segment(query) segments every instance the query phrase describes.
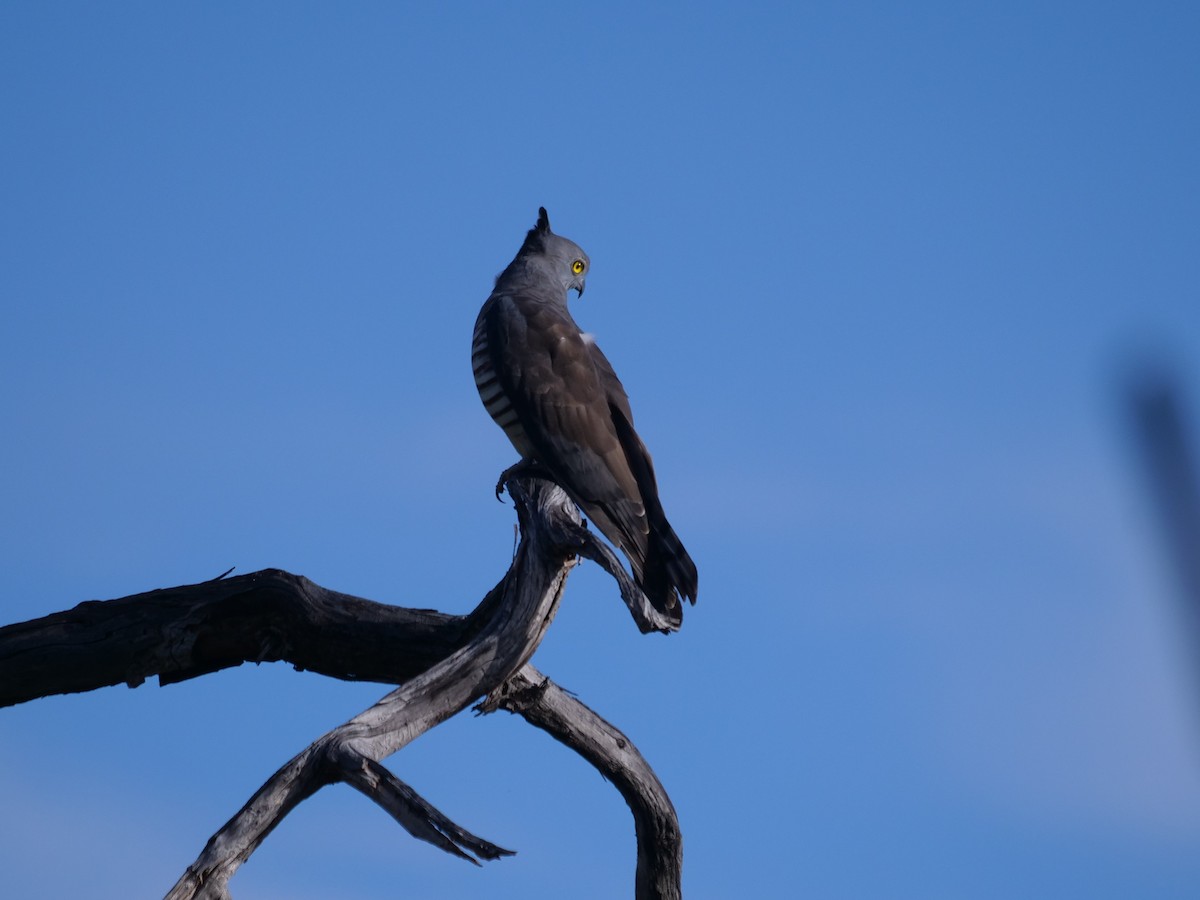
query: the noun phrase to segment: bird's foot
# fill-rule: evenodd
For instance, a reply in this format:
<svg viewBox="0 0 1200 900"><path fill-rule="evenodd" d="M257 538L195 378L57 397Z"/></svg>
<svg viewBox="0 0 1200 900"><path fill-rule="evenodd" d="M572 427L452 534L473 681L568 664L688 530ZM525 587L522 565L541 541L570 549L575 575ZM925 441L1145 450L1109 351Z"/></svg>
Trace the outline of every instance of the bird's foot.
<svg viewBox="0 0 1200 900"><path fill-rule="evenodd" d="M501 496L505 491L507 482L513 478L520 476L549 478L549 474L545 468L533 460L522 458L513 465L504 470L500 475L495 490L495 496L498 501L503 502Z"/></svg>

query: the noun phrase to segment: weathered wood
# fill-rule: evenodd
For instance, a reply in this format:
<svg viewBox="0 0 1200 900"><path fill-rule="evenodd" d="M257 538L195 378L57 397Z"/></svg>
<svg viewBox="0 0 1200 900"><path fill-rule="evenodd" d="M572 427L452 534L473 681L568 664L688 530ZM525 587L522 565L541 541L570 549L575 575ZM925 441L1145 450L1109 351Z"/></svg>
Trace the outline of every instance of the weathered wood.
<svg viewBox="0 0 1200 900"><path fill-rule="evenodd" d="M637 898L678 898L681 852L678 824L662 786L626 737L527 665L555 613L576 553L596 559L618 579L626 603L642 631L657 630L652 610L610 551L581 525L576 508L554 484L523 476L509 483L521 526L521 540L509 572L468 616L451 616L431 610L392 607L322 588L301 577L277 569L102 602L94 601L33 621L0 628L0 705L120 683L136 686L155 674L164 685L249 661L285 660L298 667L349 680L369 680L401 685L375 705L317 740L276 772L214 837L172 890L168 898L226 898L229 879L291 809L325 785L343 781L376 801L414 836L472 862L511 853L455 825L379 762L420 734L487 695L484 707L514 711L582 754L619 788L634 814L638 846Z"/></svg>
<svg viewBox="0 0 1200 900"><path fill-rule="evenodd" d="M168 900L224 897L228 880L289 811L323 785L345 779L395 813L399 783L378 762L491 691L528 660L555 615L575 553L565 550L563 521L579 526L578 512L557 485L537 480L529 491L525 482L514 482L508 487L517 505L522 538L509 571L484 603L492 612L486 624L462 646L411 679L360 714L321 737L278 771L212 839L168 895ZM416 807L409 805L398 819L415 836L452 846L459 856L466 849L427 819L415 828L407 824ZM486 842L475 844L490 859L506 852ZM383 777L374 779L361 776L373 771Z"/></svg>
<svg viewBox="0 0 1200 900"><path fill-rule="evenodd" d="M55 694L81 692L118 684L135 687L156 675L163 686L248 662L288 661L297 668L344 680L400 684L462 647L490 618L502 597L493 590L468 616L450 615L433 610L391 606L325 588L299 575L272 569L238 576L152 591L106 601L86 601L71 609L26 622L0 627L0 708ZM668 631L664 621L633 582L610 549L586 529L577 527L558 534L565 546L603 566L618 582L624 600L641 631Z"/></svg>
<svg viewBox="0 0 1200 900"><path fill-rule="evenodd" d="M296 667L341 679L398 683L414 676L459 647L485 622L498 598L489 595L468 617L386 605L323 588L303 577L278 570L265 570L242 576L153 591L107 601L87 601L69 610L0 628L0 707L55 694L86 691L122 683L135 686L156 675L162 684L174 683L247 662L289 661Z"/></svg>
<svg viewBox="0 0 1200 900"><path fill-rule="evenodd" d="M481 713L501 709L518 714L585 758L622 794L634 817L638 854L635 897L639 900L678 900L681 896L682 836L674 808L663 786L640 752L622 732L527 663L477 707Z"/></svg>

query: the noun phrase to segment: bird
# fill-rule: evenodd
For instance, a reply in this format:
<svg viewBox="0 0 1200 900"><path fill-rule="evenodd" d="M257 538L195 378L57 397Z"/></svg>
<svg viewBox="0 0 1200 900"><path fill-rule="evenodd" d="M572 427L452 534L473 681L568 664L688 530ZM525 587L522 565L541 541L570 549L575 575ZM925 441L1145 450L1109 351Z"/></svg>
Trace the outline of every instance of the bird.
<svg viewBox="0 0 1200 900"><path fill-rule="evenodd" d="M675 631L682 625L683 598L695 604L698 582L697 568L667 518L660 501L652 457L636 431L627 392L594 337L581 331L567 307L570 290L582 297L591 263L587 254L574 242L552 232L544 206L512 262L502 271L477 317L472 340L472 364L476 386L487 412L502 429L522 459L501 477L497 496L509 472L523 465L546 471L601 533L626 555L639 588Z"/></svg>

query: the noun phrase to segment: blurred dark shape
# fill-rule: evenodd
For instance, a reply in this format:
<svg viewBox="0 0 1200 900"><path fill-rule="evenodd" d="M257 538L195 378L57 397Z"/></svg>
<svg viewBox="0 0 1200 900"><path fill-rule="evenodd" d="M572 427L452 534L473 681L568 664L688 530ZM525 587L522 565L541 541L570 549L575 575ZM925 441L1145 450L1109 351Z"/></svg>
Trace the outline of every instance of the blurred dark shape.
<svg viewBox="0 0 1200 900"><path fill-rule="evenodd" d="M1185 619L1193 649L1200 653L1200 481L1197 477L1197 457L1189 440L1176 379L1167 371L1144 367L1129 381L1128 398L1133 434L1145 472L1163 537L1167 546L1186 608Z"/></svg>

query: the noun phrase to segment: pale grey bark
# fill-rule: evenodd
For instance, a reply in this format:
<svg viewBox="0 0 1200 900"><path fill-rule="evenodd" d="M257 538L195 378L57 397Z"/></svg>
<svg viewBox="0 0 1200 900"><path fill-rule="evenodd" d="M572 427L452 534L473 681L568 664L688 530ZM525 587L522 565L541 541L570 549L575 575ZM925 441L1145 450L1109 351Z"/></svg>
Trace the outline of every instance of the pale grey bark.
<svg viewBox="0 0 1200 900"><path fill-rule="evenodd" d="M586 758L622 795L634 816L638 853L635 897L662 900L680 897L679 875L682 865L682 838L674 808L664 788L644 758L624 734L527 663L480 705L481 711L504 709L518 714Z"/></svg>
<svg viewBox="0 0 1200 900"><path fill-rule="evenodd" d="M410 834L474 863L511 853L451 822L379 762L429 729L477 701L481 712L504 709L515 712L583 755L619 789L634 814L639 850L634 892L639 899L680 897L681 839L673 808L657 778L626 737L527 664L555 614L576 553L595 559L618 579L623 597L642 631L658 629L653 610L608 548L581 526L576 508L556 485L537 479L515 478L509 485L521 524L521 540L508 573L468 617L387 606L324 589L300 577L274 570L81 606L34 621L0 628L0 705L124 682L134 687L153 674L167 684L247 661L282 660L339 678L389 682L401 685L376 704L320 738L277 771L208 844L170 892L168 898L227 898L229 879L290 810L322 787L342 780L384 807Z"/></svg>

